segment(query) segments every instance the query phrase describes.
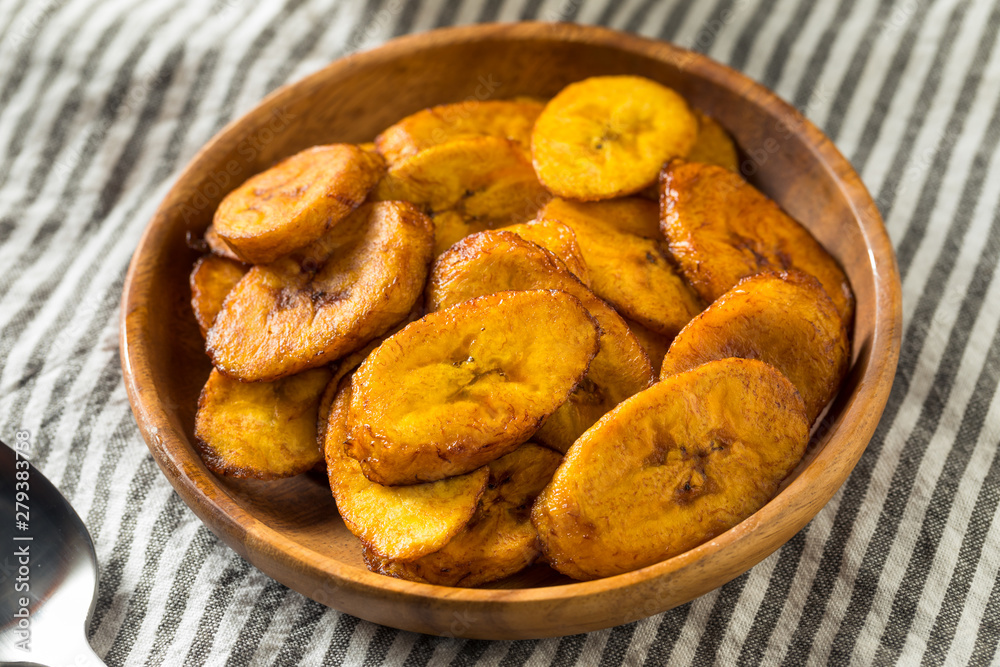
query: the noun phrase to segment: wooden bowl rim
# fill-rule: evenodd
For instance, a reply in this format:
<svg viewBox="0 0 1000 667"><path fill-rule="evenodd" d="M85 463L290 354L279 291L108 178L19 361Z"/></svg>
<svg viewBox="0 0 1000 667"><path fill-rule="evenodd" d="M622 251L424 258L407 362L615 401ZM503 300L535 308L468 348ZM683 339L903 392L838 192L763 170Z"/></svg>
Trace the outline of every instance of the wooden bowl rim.
<svg viewBox="0 0 1000 667"><path fill-rule="evenodd" d="M120 355L127 391L139 428L159 465L182 498L216 534L260 569L290 568L360 594L392 592L401 598L428 604L446 602L467 609L469 604L504 605L568 601L658 580L688 567L710 554L745 542L751 555L765 538L756 528L782 522L783 509L798 495L815 486L819 478L836 474L840 480L823 501L824 505L850 473L873 434L891 389L900 347L901 315L899 279L893 247L874 202L848 162L818 128L767 88L706 56L660 41L600 27L565 23L526 22L511 24L484 24L445 28L397 38L371 50L349 55L302 79L272 92L253 110L226 125L194 156L163 200L141 238L129 268L123 290L120 319ZM841 191L857 221L869 254L875 289L874 327L867 366L855 393L832 428L830 440L798 477L757 513L725 533L681 555L629 573L591 581L521 589L462 589L398 580L331 559L316 551L302 548L294 558L285 548L289 539L254 517L239 505L203 466L195 449L175 433L156 386L143 386L138 378L150 375L148 342L130 328L130 314L147 309L149 276L138 268L163 239L163 223L179 200L180 184L192 177L218 144L240 134L241 122L254 111L288 102L300 92L352 68L389 63L424 49L487 39L506 42L524 40L564 41L617 49L653 59L684 64L684 70L721 87L738 90L769 114L793 127ZM775 549L769 549L750 563L750 567ZM202 472L200 478L189 478L191 469Z"/></svg>

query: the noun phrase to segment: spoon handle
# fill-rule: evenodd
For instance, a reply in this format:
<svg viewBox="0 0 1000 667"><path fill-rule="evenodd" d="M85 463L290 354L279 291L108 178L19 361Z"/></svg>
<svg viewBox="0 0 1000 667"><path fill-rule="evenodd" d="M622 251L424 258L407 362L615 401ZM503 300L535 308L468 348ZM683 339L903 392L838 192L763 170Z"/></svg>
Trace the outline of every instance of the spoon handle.
<svg viewBox="0 0 1000 667"><path fill-rule="evenodd" d="M86 638L84 633L77 637L64 636L59 642L47 643L44 647L37 644L31 654L29 664L39 664L48 667L102 667L106 664L92 648Z"/></svg>
<svg viewBox="0 0 1000 667"><path fill-rule="evenodd" d="M87 640L85 634L72 643L72 647L67 646L65 653L65 658L61 661L51 667L61 667L62 664L68 667L104 667L105 664L101 657L95 652Z"/></svg>
<svg viewBox="0 0 1000 667"><path fill-rule="evenodd" d="M9 650L4 651L2 665L11 667L29 666L60 667L103 667L105 664L102 659L92 648L83 633L76 637L67 636L64 632L57 641L52 641L50 637L46 637L45 643L33 641L30 650L25 652L17 652Z"/></svg>
<svg viewBox="0 0 1000 667"><path fill-rule="evenodd" d="M2 578L0 589L0 664L39 664L54 667L79 667L104 664L87 642L86 629L93 610L97 585L98 567L93 545L84 523L54 485L29 463L30 441L19 432L15 450L0 442L0 546L17 571ZM15 589L15 575L21 587Z"/></svg>

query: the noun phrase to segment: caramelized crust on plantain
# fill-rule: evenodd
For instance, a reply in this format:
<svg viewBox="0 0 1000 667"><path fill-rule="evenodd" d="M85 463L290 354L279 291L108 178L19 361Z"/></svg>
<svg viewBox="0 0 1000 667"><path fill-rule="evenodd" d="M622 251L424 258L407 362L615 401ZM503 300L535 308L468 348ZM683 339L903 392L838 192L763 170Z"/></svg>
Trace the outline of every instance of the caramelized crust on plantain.
<svg viewBox="0 0 1000 667"><path fill-rule="evenodd" d="M528 101L489 101L469 100L457 103L441 105L420 111L405 118L385 130L376 138L375 145L388 164L393 166L425 149L452 141L483 136L496 137L512 141L530 159L530 137L535 120L543 108L543 103Z"/></svg>
<svg viewBox="0 0 1000 667"><path fill-rule="evenodd" d="M532 564L540 554L536 532L530 520L530 512L535 499L552 477L561 460L561 455L529 442L514 451L488 464L489 480L476 512L466 527L438 551L409 562L381 557L372 549L365 549L365 560L370 570L403 579L447 586L473 587L510 576Z"/></svg>
<svg viewBox="0 0 1000 667"><path fill-rule="evenodd" d="M435 257L468 234L531 219L550 196L538 181L530 163L512 141L495 137L475 137L450 142L424 150L390 169L385 177L376 187L372 197L378 200L402 200L412 202L430 213L435 225Z"/></svg>
<svg viewBox="0 0 1000 667"><path fill-rule="evenodd" d="M268 263L314 241L334 227L364 201L369 191L384 172L384 165L378 156L347 143L309 148L252 177L225 197L216 210L213 221L214 230L240 258L249 263Z"/></svg>
<svg viewBox="0 0 1000 667"><path fill-rule="evenodd" d="M322 453L317 444L317 421L320 398L331 376L329 369L318 368L297 375L266 383L243 383L225 376L213 369L200 397L195 424L195 439L206 466L217 474L241 478L274 479L293 476L307 471L322 460Z"/></svg>
<svg viewBox="0 0 1000 667"><path fill-rule="evenodd" d="M673 262L659 232L659 218L656 204L640 198L629 198L603 202L584 203L554 198L538 213L539 219L557 220L571 227L575 233L591 276L591 286L596 294L610 303L624 316L639 322L660 334L672 337L703 307L699 299L674 268Z"/></svg>
<svg viewBox="0 0 1000 667"><path fill-rule="evenodd" d="M491 294L427 315L388 339L368 357L352 377L353 392L349 415L349 455L360 461L365 475L374 482L391 485L431 481L468 472L517 448L557 409L583 378L598 349L598 327L578 299L563 292L536 290Z"/></svg>
<svg viewBox="0 0 1000 667"><path fill-rule="evenodd" d="M850 356L850 345L848 334L834 305L816 279L799 271L767 272L744 279L688 324L673 342L663 364L662 377L688 370L711 360L733 357L760 359L776 367L794 384L803 398L810 423L814 421L824 407L834 396L847 372Z"/></svg>
<svg viewBox="0 0 1000 667"><path fill-rule="evenodd" d="M327 363L360 348L404 319L414 306L422 290L431 258L432 226L427 217L405 202L386 202L362 206L317 242L272 264L254 266L230 294L207 337L207 348L215 366L226 374L247 381L271 380Z"/></svg>
<svg viewBox="0 0 1000 667"><path fill-rule="evenodd" d="M331 383L335 396L328 416L324 448L329 482L340 514L349 530L360 539L366 550L383 558L405 561L420 558L439 550L464 529L474 515L489 478L488 468L482 467L466 474L434 482L405 486L388 487L369 481L364 475L358 461L346 455L345 446L348 438L347 418L351 397L350 377L345 377L339 384Z"/></svg>
<svg viewBox="0 0 1000 667"><path fill-rule="evenodd" d="M780 270L796 269L816 276L849 327L853 319L854 299L848 280L841 267L805 228L782 211L778 206L735 173L718 166L676 161L666 166L661 177L661 226L670 248L686 278L707 303L714 301L743 278L767 269Z"/></svg>
<svg viewBox="0 0 1000 667"><path fill-rule="evenodd" d="M616 404L648 386L653 377L650 363L638 341L620 316L571 274L560 260L551 253L507 231L495 230L472 235L454 246L434 263L427 291L428 310L437 310L479 296L505 290L558 289L577 297L596 320L601 330L600 349L583 381L534 436L537 441L565 453L574 440Z"/></svg>
<svg viewBox="0 0 1000 667"><path fill-rule="evenodd" d="M655 182L661 166L672 158L686 156L694 145L698 130L697 120L682 97L672 90L641 76L602 76L587 79L567 86L547 104L535 124L532 135L532 157L538 177L550 192L560 197L588 201L614 198L635 193Z"/></svg>
<svg viewBox="0 0 1000 667"><path fill-rule="evenodd" d="M536 502L532 515L548 562L559 571L576 579L592 579L635 570L678 555L728 530L756 512L776 494L780 484L802 458L808 439L808 423L801 398L791 383L772 366L756 360L728 359L712 362L668 378L622 403L583 435L569 451L550 484Z"/></svg>
<svg viewBox="0 0 1000 667"><path fill-rule="evenodd" d="M209 250L212 254L239 262L244 263L243 261L216 232L214 225L210 224L204 234L204 240Z"/></svg>
<svg viewBox="0 0 1000 667"><path fill-rule="evenodd" d="M248 271L248 267L241 263L215 254L207 254L197 260L190 276L189 282L192 294L192 308L202 334L206 335L222 306L226 296Z"/></svg>

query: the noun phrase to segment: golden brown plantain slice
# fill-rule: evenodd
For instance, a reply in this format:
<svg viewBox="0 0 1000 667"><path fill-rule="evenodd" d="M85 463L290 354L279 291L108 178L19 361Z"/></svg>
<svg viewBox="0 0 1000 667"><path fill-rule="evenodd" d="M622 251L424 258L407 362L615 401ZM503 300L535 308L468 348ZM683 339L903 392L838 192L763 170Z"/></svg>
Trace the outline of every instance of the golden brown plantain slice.
<svg viewBox="0 0 1000 667"><path fill-rule="evenodd" d="M673 336L696 314L702 310L702 304L675 269L658 229L658 208L654 203L638 198L585 203L556 198L550 201L538 214L540 219L559 220L573 229L591 275L591 287L596 294L609 302L624 316L634 320L663 335Z"/></svg>
<svg viewBox="0 0 1000 667"><path fill-rule="evenodd" d="M531 565L539 555L537 534L530 520L530 512L535 499L551 479L561 460L561 455L532 443L526 443L514 451L488 464L489 482L478 509L466 527L438 551L409 562L381 557L371 549L365 549L365 560L371 570L399 578L438 585L470 587L505 578Z"/></svg>
<svg viewBox="0 0 1000 667"><path fill-rule="evenodd" d="M489 101L470 100L457 103L440 105L410 115L383 131L376 139L375 143L379 152L391 167L425 149L452 141L483 136L490 136L511 140L530 160L530 143L531 133L535 120L543 108L543 103L526 101Z"/></svg>
<svg viewBox="0 0 1000 667"><path fill-rule="evenodd" d="M192 296L192 306L195 318L204 337L222 307L225 297L249 270L244 264L215 254L207 254L197 260L189 279Z"/></svg>
<svg viewBox="0 0 1000 667"><path fill-rule="evenodd" d="M432 311L448 307L475 297L507 290L558 289L577 297L597 321L601 331L600 350L592 362L586 376L560 408L548 419L533 438L564 453L576 438L619 402L648 386L653 377L650 363L638 341L620 316L571 274L560 260L546 250L504 230L495 230L475 234L458 243L435 262L427 288L427 308Z"/></svg>
<svg viewBox="0 0 1000 667"><path fill-rule="evenodd" d="M533 243L551 252L565 264L567 269L583 283L589 287L590 283L589 271L583 258L582 251L576 239L575 232L567 225L555 220L534 220L524 223L520 223L501 228L502 230L512 232L524 239Z"/></svg>
<svg viewBox="0 0 1000 667"><path fill-rule="evenodd" d="M767 272L744 279L690 322L674 340L663 362L661 378L690 369L711 360L732 357L760 359L776 367L794 384L803 398L810 424L836 393L848 369L850 350L848 334L834 305L815 278L797 271L785 273Z"/></svg>
<svg viewBox="0 0 1000 667"><path fill-rule="evenodd" d="M661 227L685 277L706 302L714 301L743 278L768 269L781 270L796 269L815 276L829 295L845 323L850 326L853 318L854 298L847 278L840 266L804 227L787 215L773 202L736 174L718 166L676 161L665 167L661 179Z"/></svg>
<svg viewBox="0 0 1000 667"><path fill-rule="evenodd" d="M485 466L466 474L434 482L406 486L386 487L370 481L364 475L358 461L346 455L347 416L351 398L350 378L344 378L338 387L328 418L324 448L329 482L340 514L350 531L361 540L366 549L383 558L413 560L439 550L464 528L474 515L489 478L489 471Z"/></svg>
<svg viewBox="0 0 1000 667"><path fill-rule="evenodd" d="M632 320L625 318L626 323L631 331L636 337L649 358L653 369L654 376L659 377L664 357L666 354L673 339L668 336L654 332L641 324Z"/></svg>
<svg viewBox="0 0 1000 667"><path fill-rule="evenodd" d="M214 231L246 262L258 264L271 262L316 240L346 217L362 202L384 171L384 165L378 156L353 145L336 144L309 148L252 177L225 197L216 211L213 221Z"/></svg>
<svg viewBox="0 0 1000 667"><path fill-rule="evenodd" d="M374 482L392 485L431 481L467 472L509 452L528 440L544 419L555 411L583 378L598 348L598 327L578 299L561 291L504 292L482 297L427 315L387 340L369 356L353 376L348 454L359 460L366 476Z"/></svg>
<svg viewBox="0 0 1000 667"><path fill-rule="evenodd" d="M213 369L200 396L195 424L195 439L206 466L217 474L241 478L274 479L293 476L307 471L322 460L322 453L317 444L317 420L320 398L331 376L329 369L317 368L297 375L266 383L243 383L227 377Z"/></svg>
<svg viewBox="0 0 1000 667"><path fill-rule="evenodd" d="M559 197L588 201L614 198L635 193L655 182L661 166L672 158L686 156L694 145L698 130L697 120L682 97L672 90L641 76L602 76L587 79L567 86L547 104L535 123L532 135L532 157L538 177L548 190Z"/></svg>
<svg viewBox="0 0 1000 667"><path fill-rule="evenodd" d="M429 211L435 223L435 257L468 234L531 219L549 197L535 175L531 165L513 142L498 137L477 137L454 141L427 149L393 167L375 189L373 197L379 200L401 200L413 202Z"/></svg>
<svg viewBox="0 0 1000 667"><path fill-rule="evenodd" d="M243 261L222 239L215 230L214 226L210 224L204 234L204 240L210 252L215 255L243 263Z"/></svg>
<svg viewBox="0 0 1000 667"><path fill-rule="evenodd" d="M695 114L698 119L699 129L697 140L686 158L687 161L721 166L739 174L739 160L735 145L732 139L723 127L711 117L701 111L695 110Z"/></svg>
<svg viewBox="0 0 1000 667"><path fill-rule="evenodd" d="M421 294L431 256L433 233L430 220L406 202L384 202L361 207L329 233L306 248L269 265L254 266L228 296L207 338L207 349L215 365L226 374L247 381L271 380L315 366L325 364L360 348L405 318Z"/></svg>
<svg viewBox="0 0 1000 667"><path fill-rule="evenodd" d="M622 403L582 436L569 451L550 484L535 503L532 516L549 563L560 572L577 579L592 579L635 570L680 554L728 530L757 511L776 494L783 479L795 468L806 448L809 427L802 400L792 384L778 370L758 360L730 359L710 362L688 372L673 375Z"/></svg>

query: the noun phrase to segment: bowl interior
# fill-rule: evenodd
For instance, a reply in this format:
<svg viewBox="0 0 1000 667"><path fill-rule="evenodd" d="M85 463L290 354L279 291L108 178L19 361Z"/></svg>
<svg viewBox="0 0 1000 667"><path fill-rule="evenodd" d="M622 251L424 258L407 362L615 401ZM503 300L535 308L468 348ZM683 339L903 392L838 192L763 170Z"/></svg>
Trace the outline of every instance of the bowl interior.
<svg viewBox="0 0 1000 667"><path fill-rule="evenodd" d="M210 527L266 572L318 599L309 577L354 577L368 585L397 586L398 582L365 573L358 543L340 520L324 478L313 473L269 484L216 477L205 469L191 443L198 394L211 369L190 306L188 275L199 253L188 248L187 237L200 238L221 198L242 181L284 157L314 144L370 141L382 129L406 115L430 105L469 99L498 99L521 95L549 97L571 82L599 74L638 74L670 85L728 129L742 149L744 175L803 223L844 266L857 297L853 358L849 378L815 434L807 456L775 502L799 504L801 518L754 542L739 567L728 565L706 581L643 612L660 611L733 578L779 546L806 523L840 486L866 445L884 405L898 347L894 260L878 215L856 175L822 135L785 104L752 82L720 65L667 45L604 30L564 25L524 24L453 29L395 41L375 51L349 57L306 79L276 92L250 113L229 126L196 156L163 202L136 252L123 301L122 356L133 408L152 451L172 482ZM581 587L542 565L493 585L497 588ZM601 622L592 618L565 631L588 629L627 620L609 617ZM669 572L663 571L604 584L625 586ZM752 522L737 529L736 541L759 528ZM441 628L402 622L395 624L430 632ZM704 555L722 547L717 539L703 548ZM825 480L822 490L804 490L817 480ZM247 523L269 527L267 537ZM276 562L295 572L284 578ZM560 634L549 628L534 634Z"/></svg>

